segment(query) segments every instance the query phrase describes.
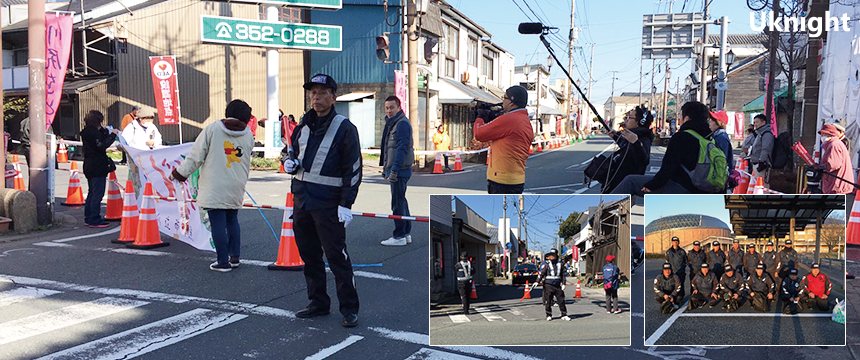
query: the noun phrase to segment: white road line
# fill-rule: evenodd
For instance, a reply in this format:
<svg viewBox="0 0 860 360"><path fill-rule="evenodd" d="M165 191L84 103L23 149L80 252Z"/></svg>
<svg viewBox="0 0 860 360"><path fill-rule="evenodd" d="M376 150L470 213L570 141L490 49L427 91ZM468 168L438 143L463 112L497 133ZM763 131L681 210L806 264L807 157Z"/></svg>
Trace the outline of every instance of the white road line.
<svg viewBox="0 0 860 360"><path fill-rule="evenodd" d="M497 315L494 313L489 309L483 307L479 307L475 309L475 310L481 315L489 321L505 321L507 320L501 317L502 316Z"/></svg>
<svg viewBox="0 0 860 360"><path fill-rule="evenodd" d="M631 316L636 317L640 317L644 318L644 313L640 312L630 312Z"/></svg>
<svg viewBox="0 0 860 360"><path fill-rule="evenodd" d="M477 360L477 358L464 356L446 352L436 350L427 348L422 348L414 353L409 357L403 360Z"/></svg>
<svg viewBox="0 0 860 360"><path fill-rule="evenodd" d="M42 334L113 314L145 305L150 302L109 297L104 297L89 302L81 303L3 323L0 326L3 330L0 334L0 345Z"/></svg>
<svg viewBox="0 0 860 360"><path fill-rule="evenodd" d="M116 228L108 230L102 232L79 236L67 238L52 240L50 241L60 243L73 241L83 239L102 236L105 235L120 232L121 226L114 227Z"/></svg>
<svg viewBox="0 0 860 360"><path fill-rule="evenodd" d="M33 243L32 245L38 246L49 247L74 247L74 245L62 243L52 242L48 241L50 242L43 242Z"/></svg>
<svg viewBox="0 0 860 360"><path fill-rule="evenodd" d="M13 289L0 292L0 307L30 300L49 296L60 293L60 291L56 291L29 287L19 287Z"/></svg>
<svg viewBox="0 0 860 360"><path fill-rule="evenodd" d="M792 315L777 313L687 313L681 316L688 317L828 317L828 318L832 316L832 314L822 313L801 313Z"/></svg>
<svg viewBox="0 0 860 360"><path fill-rule="evenodd" d="M518 316L522 316L525 314L520 311L515 309L508 309L511 313Z"/></svg>
<svg viewBox="0 0 860 360"><path fill-rule="evenodd" d="M245 315L202 309L196 309L128 330L39 358L38 360L59 359L91 359L95 360L124 359L134 358L185 340L243 319L248 317Z"/></svg>
<svg viewBox="0 0 860 360"><path fill-rule="evenodd" d="M429 345L429 334L424 334L411 332L391 330L386 328L376 327L367 328L378 333L382 336L393 340L402 341L408 342L421 345Z"/></svg>
<svg viewBox="0 0 860 360"><path fill-rule="evenodd" d="M657 173L659 171L660 167L654 166L650 166L648 172L649 173Z"/></svg>
<svg viewBox="0 0 860 360"><path fill-rule="evenodd" d="M145 250L139 249L117 248L96 248L95 250L110 252L125 254L139 255L148 256L167 256L172 254L164 252L159 251Z"/></svg>
<svg viewBox="0 0 860 360"><path fill-rule="evenodd" d="M665 322L649 337L645 340L644 345L649 346L654 345L659 339L671 326L677 319L685 310L689 302L689 300L679 307L679 309Z"/></svg>
<svg viewBox="0 0 860 360"><path fill-rule="evenodd" d="M371 272L358 270L354 270L354 274L355 276L371 278L386 280L397 281L402 281L406 282L407 280L402 278L388 275L375 273ZM327 272L331 270L327 268Z"/></svg>
<svg viewBox="0 0 860 360"><path fill-rule="evenodd" d="M291 319L296 319L295 315L292 311L249 303L164 293L127 289L99 287L17 276L0 274L0 282L12 283L19 285L47 288L59 291L74 291L137 299L148 301L160 301L179 304L192 304L199 306L219 309L232 312L240 312Z"/></svg>
<svg viewBox="0 0 860 360"><path fill-rule="evenodd" d="M449 318L451 319L453 323L462 323L471 322L471 320L464 314L449 314Z"/></svg>
<svg viewBox="0 0 860 360"><path fill-rule="evenodd" d="M592 161L594 157L602 155L602 154L615 146L615 144L614 143L609 145L599 153L593 157L590 158L580 163L579 165L584 165Z"/></svg>
<svg viewBox="0 0 860 360"><path fill-rule="evenodd" d="M540 360L542 359L531 356L506 350L491 347L477 346L439 346L442 348L463 353L475 355L493 359L506 360Z"/></svg>
<svg viewBox="0 0 860 360"><path fill-rule="evenodd" d="M351 335L343 341L335 345L325 348L321 350L317 353L313 355L306 357L305 360L321 360L335 354L339 351L363 339L364 337L356 335Z"/></svg>

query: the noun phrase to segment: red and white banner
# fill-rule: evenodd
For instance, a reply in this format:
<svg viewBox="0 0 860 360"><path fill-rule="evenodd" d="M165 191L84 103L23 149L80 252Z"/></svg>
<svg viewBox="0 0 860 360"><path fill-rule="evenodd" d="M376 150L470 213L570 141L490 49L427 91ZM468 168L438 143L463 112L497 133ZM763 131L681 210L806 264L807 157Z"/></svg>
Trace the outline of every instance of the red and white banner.
<svg viewBox="0 0 860 360"><path fill-rule="evenodd" d="M402 111L408 116L409 112L409 90L407 80L407 74L403 71L395 70L395 96L400 100L401 106Z"/></svg>
<svg viewBox="0 0 860 360"><path fill-rule="evenodd" d="M734 140L743 140L745 134L745 130L744 121L745 121L743 112L735 112L734 115Z"/></svg>
<svg viewBox="0 0 860 360"><path fill-rule="evenodd" d="M571 257L572 261L580 261L579 250L577 246L572 246L570 250L571 252Z"/></svg>
<svg viewBox="0 0 860 360"><path fill-rule="evenodd" d="M59 108L66 71L69 60L71 47L73 16L53 13L45 13L46 39L46 129L50 127L54 119Z"/></svg>
<svg viewBox="0 0 860 360"><path fill-rule="evenodd" d="M180 124L180 108L178 82L175 61L175 57L171 56L164 56L162 57L150 57L150 64L154 91L158 114L159 125L176 125Z"/></svg>

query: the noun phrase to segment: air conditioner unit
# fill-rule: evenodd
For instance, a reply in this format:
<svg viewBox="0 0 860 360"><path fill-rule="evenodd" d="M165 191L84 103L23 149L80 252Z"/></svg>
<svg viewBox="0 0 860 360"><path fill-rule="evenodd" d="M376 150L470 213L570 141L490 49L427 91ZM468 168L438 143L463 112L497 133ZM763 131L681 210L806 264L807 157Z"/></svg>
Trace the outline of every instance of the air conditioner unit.
<svg viewBox="0 0 860 360"><path fill-rule="evenodd" d="M487 76L485 75L479 75L478 78L478 85L483 87L486 86L487 78Z"/></svg>
<svg viewBox="0 0 860 360"><path fill-rule="evenodd" d="M463 83L467 83L470 79L470 73L468 72L463 72L461 75L461 79L459 80Z"/></svg>

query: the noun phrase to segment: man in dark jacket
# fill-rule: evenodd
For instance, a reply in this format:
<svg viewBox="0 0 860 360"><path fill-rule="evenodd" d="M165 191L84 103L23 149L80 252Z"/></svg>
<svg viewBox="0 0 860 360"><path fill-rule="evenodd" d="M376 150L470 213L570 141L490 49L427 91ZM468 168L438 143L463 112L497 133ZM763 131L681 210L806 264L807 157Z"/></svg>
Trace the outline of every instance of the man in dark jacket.
<svg viewBox="0 0 860 360"><path fill-rule="evenodd" d="M84 117L85 127L80 133L83 146L84 159L83 166L83 174L87 178L88 188L87 198L85 202L85 226L92 228L103 228L109 226L100 215L101 203L105 190L107 175L116 169L114 162L106 155L106 150L116 139L118 129L110 131L101 125L105 117L101 112L93 110Z"/></svg>
<svg viewBox="0 0 860 360"><path fill-rule="evenodd" d="M460 255L458 264L457 262L454 267L458 282L458 291L460 295L464 314L469 315L470 300L472 285L472 277L475 273L476 270L469 260L467 252L463 251Z"/></svg>
<svg viewBox="0 0 860 360"><path fill-rule="evenodd" d="M382 139L381 150L379 165L383 167L383 177L390 181L391 207L393 215L410 216L408 203L405 195L408 181L412 174L412 165L414 161L412 128L410 122L401 109L400 100L395 96L389 96L384 103L386 116ZM393 234L390 238L381 242L382 245L391 246L403 246L411 242L411 221L403 220L394 220L395 226Z"/></svg>
<svg viewBox="0 0 860 360"><path fill-rule="evenodd" d="M719 289L719 283L713 273L709 272L709 267L707 263L702 263L699 271L693 279L691 283L692 293L690 297L690 301L688 306L688 310L702 308L707 301L709 308L713 308L719 300L717 293Z"/></svg>
<svg viewBox="0 0 860 360"><path fill-rule="evenodd" d="M760 263L756 266L755 271L748 277L746 286L749 292L747 297L750 301L753 308L754 309L761 312L765 312L769 311L769 306L775 295L776 291L776 287L771 277L764 270L764 265Z"/></svg>
<svg viewBox="0 0 860 360"><path fill-rule="evenodd" d="M655 300L661 304L661 312L666 314L674 310L674 307L679 305L681 300L679 293L681 289L681 283L677 276L673 274L671 264L667 263L662 264L662 273L655 278L654 283Z"/></svg>
<svg viewBox="0 0 860 360"><path fill-rule="evenodd" d="M699 241L693 241L693 249L687 252L687 261L690 271L690 280L692 281L700 269L702 264L707 264L707 256L705 252L701 249L701 245Z"/></svg>
<svg viewBox="0 0 860 360"><path fill-rule="evenodd" d="M779 255L774 249L774 245L772 241L768 241L766 245L766 251L761 254L762 261L765 265L765 270L776 282L778 278L778 274L780 267L779 260ZM781 279L779 283L781 284Z"/></svg>
<svg viewBox="0 0 860 360"><path fill-rule="evenodd" d="M715 275L718 279L721 278L724 272L724 264L726 261L726 253L721 250L721 246L719 241L714 241L712 244L711 251L708 252L707 262L710 266Z"/></svg>
<svg viewBox="0 0 860 360"><path fill-rule="evenodd" d="M552 321L552 315L553 297L558 305L561 313L561 319L567 321L572 320L567 315L567 309L565 303L564 289L566 280L566 267L563 262L559 260L558 250L553 247L547 255L547 260L541 264L538 277L536 283L543 281L543 299L547 321Z"/></svg>
<svg viewBox="0 0 860 360"><path fill-rule="evenodd" d="M783 313L788 314L795 314L802 311L802 306L800 302L800 295L803 289L803 283L798 277L797 269L791 269L789 273L789 277L783 280L780 287L780 299L783 304Z"/></svg>
<svg viewBox="0 0 860 360"><path fill-rule="evenodd" d="M744 262L744 252L742 248L740 248L739 241L734 238L732 246L726 253L726 259L730 266L732 266L738 274L739 276L744 277L749 274L745 274L743 266Z"/></svg>
<svg viewBox="0 0 860 360"><path fill-rule="evenodd" d="M650 160L650 150L654 136L649 127L653 120L653 116L649 110L643 106L638 106L626 114L623 131L612 132L609 134L617 143L619 147L612 155L610 162L610 168L606 179L595 179L603 184L602 193L610 193L625 178L629 175L643 175L647 170Z"/></svg>
<svg viewBox="0 0 860 360"><path fill-rule="evenodd" d="M763 263L763 260L761 254L757 252L754 244L748 244L747 247L748 252L744 254L743 262L746 273L750 274L754 273L757 265Z"/></svg>
<svg viewBox="0 0 860 360"><path fill-rule="evenodd" d="M779 254L780 268L778 274L779 278L782 279L786 278L789 274L790 269L796 269L798 264L798 256L797 252L793 248L792 241L789 239L784 242L784 248L778 252L778 256Z"/></svg>
<svg viewBox="0 0 860 360"><path fill-rule="evenodd" d="M726 263L725 272L720 279L720 284L719 293L724 301L723 309L724 309L730 312L736 311L742 304L746 290L747 292L746 285L740 273L736 271L733 267Z"/></svg>
<svg viewBox="0 0 860 360"><path fill-rule="evenodd" d="M631 175L624 179L612 193L619 194L628 194L642 196L646 193L680 194L704 192L695 187L687 172L694 170L697 163L700 150L699 140L687 131L692 131L704 138L711 133L707 121L709 114L707 107L702 103L694 101L685 103L681 109L681 125L680 130L672 136L663 159L661 168L654 176L642 175Z"/></svg>
<svg viewBox="0 0 860 360"><path fill-rule="evenodd" d="M806 307L813 309L817 308L821 311L825 312L830 311L831 305L829 297L832 289L832 284L827 276L820 272L820 264L814 263L811 268L811 272L802 278L803 290L800 297L801 303Z"/></svg>
<svg viewBox="0 0 860 360"><path fill-rule="evenodd" d="M304 271L310 303L306 308L297 312L296 317L307 318L329 314L331 300L327 294L326 265L324 254L335 280L343 327L355 327L358 323L359 298L356 290L351 260L347 252L345 229L352 220L351 208L356 198L361 181L362 160L357 129L347 118L336 113L333 106L336 100L337 83L330 76L317 73L303 87L308 91L312 109L305 114L291 136L288 160L284 161L285 172L294 174L291 187L295 200L293 219L295 236L300 256L305 263Z"/></svg>
<svg viewBox="0 0 860 360"><path fill-rule="evenodd" d="M679 295L682 299L685 295L685 283L686 275L685 271L687 266L686 265L687 258L685 250L679 246L679 237L672 237L671 241L672 247L666 251L666 261L671 264L673 273L678 276L680 283L680 290Z"/></svg>
<svg viewBox="0 0 860 360"><path fill-rule="evenodd" d="M760 114L755 117L753 121L755 128L755 139L751 148L749 159L751 166L751 172L753 176L757 178L762 177L765 188L769 186L769 172L772 162L771 155L775 140L771 127L765 115Z"/></svg>

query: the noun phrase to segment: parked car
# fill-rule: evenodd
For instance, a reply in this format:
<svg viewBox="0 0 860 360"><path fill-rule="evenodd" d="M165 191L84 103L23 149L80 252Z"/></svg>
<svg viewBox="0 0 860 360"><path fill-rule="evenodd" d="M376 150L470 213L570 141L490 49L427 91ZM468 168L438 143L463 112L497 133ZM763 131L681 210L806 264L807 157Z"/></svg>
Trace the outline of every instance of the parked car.
<svg viewBox="0 0 860 360"><path fill-rule="evenodd" d="M512 284L523 284L527 281L533 283L537 280L538 274L538 266L531 264L521 264L516 266L512 273Z"/></svg>

